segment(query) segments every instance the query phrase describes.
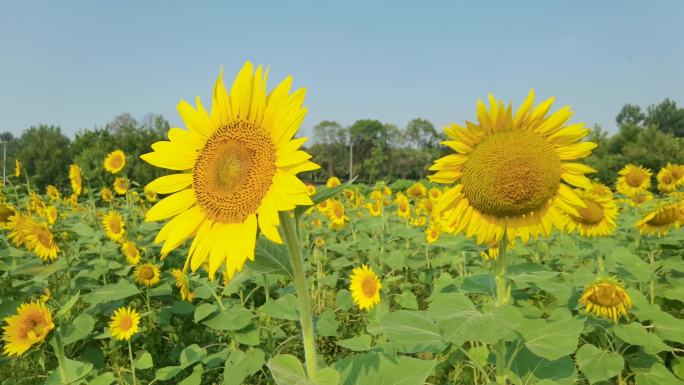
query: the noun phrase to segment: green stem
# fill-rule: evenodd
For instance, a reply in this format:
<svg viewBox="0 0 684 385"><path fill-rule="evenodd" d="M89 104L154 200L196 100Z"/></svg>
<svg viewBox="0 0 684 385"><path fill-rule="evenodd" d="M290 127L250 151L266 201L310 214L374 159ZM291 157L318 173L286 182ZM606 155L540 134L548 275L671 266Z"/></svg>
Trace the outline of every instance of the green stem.
<svg viewBox="0 0 684 385"><path fill-rule="evenodd" d="M133 382L133 385L137 385L137 381L136 376L134 362L132 350L131 343L130 339L128 339L128 343L129 357L131 366L131 370Z"/></svg>
<svg viewBox="0 0 684 385"><path fill-rule="evenodd" d="M301 253L301 249L294 222L290 215L290 212L279 212L280 221L284 231L285 239L291 259L293 270L293 278L299 304L300 318L303 340L306 367L309 379L314 378L317 371L317 367L314 330L313 326L311 308L304 269L304 262Z"/></svg>
<svg viewBox="0 0 684 385"><path fill-rule="evenodd" d="M55 336L55 352L57 356L60 373L61 380L61 384L68 384L69 382L67 376L66 363L66 359L64 351L64 347L60 331L56 329Z"/></svg>
<svg viewBox="0 0 684 385"><path fill-rule="evenodd" d="M508 240L506 234L506 229L499 245L499 254L493 266L496 286L496 307L508 304L510 300L510 288L508 287L506 273L506 253L508 244ZM506 345L505 341L502 340L497 343L496 350L496 380L498 384L507 385Z"/></svg>

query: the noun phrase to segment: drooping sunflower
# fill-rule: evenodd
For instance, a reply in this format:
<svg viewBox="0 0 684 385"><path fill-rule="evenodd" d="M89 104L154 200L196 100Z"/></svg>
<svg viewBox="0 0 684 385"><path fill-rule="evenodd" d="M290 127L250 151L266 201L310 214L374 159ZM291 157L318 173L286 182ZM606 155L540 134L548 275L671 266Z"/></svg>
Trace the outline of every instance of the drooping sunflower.
<svg viewBox="0 0 684 385"><path fill-rule="evenodd" d="M21 356L34 345L42 343L46 338L50 331L55 328L49 308L43 302L32 302L20 305L17 310L17 314L11 316L4 319L7 325L3 327L4 353L9 356Z"/></svg>
<svg viewBox="0 0 684 385"><path fill-rule="evenodd" d="M339 186L341 183L340 179L334 176L331 176L326 182L326 186L327 188L331 188Z"/></svg>
<svg viewBox="0 0 684 385"><path fill-rule="evenodd" d="M657 187L660 192L665 193L669 193L674 192L677 188L678 182L675 178L670 169L666 168L662 168L658 173L656 177L657 181Z"/></svg>
<svg viewBox="0 0 684 385"><path fill-rule="evenodd" d="M113 200L114 196L112 190L107 187L103 187L100 191L100 195L102 200L105 202L110 202Z"/></svg>
<svg viewBox="0 0 684 385"><path fill-rule="evenodd" d="M21 173L22 166L21 162L17 159L15 159L15 177L20 177Z"/></svg>
<svg viewBox="0 0 684 385"><path fill-rule="evenodd" d="M26 247L32 251L44 261L52 261L57 259L59 248L52 233L48 227L29 218L26 218L27 222L25 225L23 237L25 241Z"/></svg>
<svg viewBox="0 0 684 385"><path fill-rule="evenodd" d="M344 227L349 222L350 218L345 214L345 210L344 206L340 201L335 199L333 201L331 198L330 202L329 207L326 212L328 216L330 221L329 225L330 229L339 229Z"/></svg>
<svg viewBox="0 0 684 385"><path fill-rule="evenodd" d="M134 273L134 277L136 281L140 284L145 286L150 287L154 286L160 282L160 277L161 275L159 266L155 264L150 263L147 263L136 266Z"/></svg>
<svg viewBox="0 0 684 385"><path fill-rule="evenodd" d="M17 214L16 210L12 205L6 204L0 204L0 229L6 229L10 228L12 218Z"/></svg>
<svg viewBox="0 0 684 385"><path fill-rule="evenodd" d="M380 302L380 290L382 287L380 280L372 269L366 265L361 265L363 266L354 268L350 277L350 284L349 288L351 292L354 303L362 310L370 310L377 304Z"/></svg>
<svg viewBox="0 0 684 385"><path fill-rule="evenodd" d="M434 243L439 239L440 235L440 229L438 223L437 223L432 222L425 231L426 242L429 243Z"/></svg>
<svg viewBox="0 0 684 385"><path fill-rule="evenodd" d="M406 191L406 194L410 197L415 199L416 198L420 198L426 195L427 191L426 187L420 182L416 182L410 186Z"/></svg>
<svg viewBox="0 0 684 385"><path fill-rule="evenodd" d="M626 196L632 196L647 191L651 184L651 177L652 173L649 169L633 164L627 164L618 173L619 176L617 180L617 191Z"/></svg>
<svg viewBox="0 0 684 385"><path fill-rule="evenodd" d="M125 195L128 190L128 180L124 177L116 177L114 181L113 186L114 192L119 195Z"/></svg>
<svg viewBox="0 0 684 385"><path fill-rule="evenodd" d="M632 306L632 300L622 285L618 280L611 278L602 278L597 280L588 287L585 290L580 298L580 303L584 305L587 313L592 312L598 317L606 318L615 322L623 315L626 317Z"/></svg>
<svg viewBox="0 0 684 385"><path fill-rule="evenodd" d="M140 315L136 310L131 307L121 307L116 310L110 320L109 325L111 336L118 340L130 340L133 335L139 332Z"/></svg>
<svg viewBox="0 0 684 385"><path fill-rule="evenodd" d="M52 185L47 185L46 190L46 195L49 197L50 201L55 202L59 201L61 195L59 191L56 186Z"/></svg>
<svg viewBox="0 0 684 385"><path fill-rule="evenodd" d="M120 172L124 168L126 164L126 160L125 153L120 150L116 150L109 153L104 160L103 165L106 171L110 172L112 174L116 174Z"/></svg>
<svg viewBox="0 0 684 385"><path fill-rule="evenodd" d="M72 164L69 169L69 177L72 189L75 195L80 195L82 192L82 180L81 171L80 167L76 164Z"/></svg>
<svg viewBox="0 0 684 385"><path fill-rule="evenodd" d="M581 236L588 237L606 236L612 234L615 230L617 226L615 220L618 213L618 208L613 198L597 195L591 192L596 189L592 183L592 188L585 190L576 190L577 195L583 202L585 206L576 208L578 215L568 214L567 228L571 232L577 231Z"/></svg>
<svg viewBox="0 0 684 385"><path fill-rule="evenodd" d="M641 219L635 225L642 234L655 234L659 236L665 236L672 228L679 228L684 222L684 201L673 202L675 203L664 204L659 206L649 212Z"/></svg>
<svg viewBox="0 0 684 385"><path fill-rule="evenodd" d="M590 182L584 174L594 172L592 168L574 161L589 155L597 144L581 141L589 131L583 124L565 125L573 113L567 106L547 116L554 99L550 98L532 109L535 92L531 91L514 116L511 105L505 107L502 101L497 102L490 94L490 111L478 100L478 124L466 122L466 128L453 124L444 128L449 140L442 143L453 149L455 153L437 160L429 169L436 173L428 178L435 183L457 184L446 191L435 206L436 212L443 215L450 210L445 227L464 233L468 237L476 236L478 244L491 244L499 241L506 231L508 239L519 237L525 242L532 236L549 235L554 227L564 228L564 211L577 214L573 205L583 207L582 203L570 186L589 188Z"/></svg>
<svg viewBox="0 0 684 385"><path fill-rule="evenodd" d="M280 222L278 212L292 210L298 205L313 205L305 186L295 174L320 168L310 161L311 155L299 149L308 138L293 139L306 113L302 105L305 93L303 89L290 93L292 78L288 77L267 95L266 88L266 73L260 65L255 72L252 63L247 62L235 79L229 95L225 88L222 73L215 83L211 113L207 113L198 98L196 110L183 100L177 107L190 131L174 128L169 131L169 140L153 144L153 152L141 156L147 163L182 172L162 177L150 183L146 188L161 194L172 194L156 204L146 214L146 221L156 221L174 217L160 231L154 242L164 242L161 255L165 255L189 238L194 237L186 262L193 271L209 260L209 277L213 279L217 270L225 265L229 279L243 267L246 260L254 260L257 226L267 238L277 243L283 243L278 230Z"/></svg>
<svg viewBox="0 0 684 385"><path fill-rule="evenodd" d="M102 221L107 237L112 240L116 242L123 241L125 233L125 224L122 217L118 212L114 211L109 211L105 216Z"/></svg>
<svg viewBox="0 0 684 385"><path fill-rule="evenodd" d="M133 241L127 240L129 241L124 241L121 245L121 250L125 257L128 264L133 265L138 265L140 261L140 252L136 245Z"/></svg>
<svg viewBox="0 0 684 385"><path fill-rule="evenodd" d="M191 291L189 283L185 274L182 270L178 269L172 269L171 274L175 280L175 284L180 290L181 299L188 302L192 302L195 296L194 292Z"/></svg>

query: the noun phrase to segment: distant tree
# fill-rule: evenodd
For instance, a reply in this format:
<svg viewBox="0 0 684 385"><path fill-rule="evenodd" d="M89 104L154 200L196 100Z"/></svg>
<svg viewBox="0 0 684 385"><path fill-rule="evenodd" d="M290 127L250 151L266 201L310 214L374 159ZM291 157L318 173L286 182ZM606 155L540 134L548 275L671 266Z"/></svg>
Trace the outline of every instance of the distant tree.
<svg viewBox="0 0 684 385"><path fill-rule="evenodd" d="M72 158L69 138L63 135L59 127L50 125L33 126L26 130L18 140L15 157L20 160L26 173L31 176L31 179L35 186L42 190L48 184L53 184L64 186L68 185L67 171Z"/></svg>
<svg viewBox="0 0 684 385"><path fill-rule="evenodd" d="M645 118L645 125L654 126L661 130L662 132L669 133L677 137L684 137L684 109L678 108L675 102L669 99L665 99L664 101L656 105L653 105L648 108L647 115Z"/></svg>
<svg viewBox="0 0 684 385"><path fill-rule="evenodd" d="M406 128L406 134L409 141L409 145L418 148L432 149L438 147L440 140L440 136L431 122L427 120L419 118L415 118L409 122Z"/></svg>
<svg viewBox="0 0 684 385"><path fill-rule="evenodd" d="M317 154L316 158L321 164L323 171L327 174L321 177L327 178L335 175L342 176L341 172L344 168L344 162L348 160L348 131L338 123L333 121L322 121L313 128L313 151Z"/></svg>
<svg viewBox="0 0 684 385"><path fill-rule="evenodd" d="M620 111L616 117L616 122L619 127L626 125L640 126L644 122L645 116L638 105L629 104L625 104Z"/></svg>

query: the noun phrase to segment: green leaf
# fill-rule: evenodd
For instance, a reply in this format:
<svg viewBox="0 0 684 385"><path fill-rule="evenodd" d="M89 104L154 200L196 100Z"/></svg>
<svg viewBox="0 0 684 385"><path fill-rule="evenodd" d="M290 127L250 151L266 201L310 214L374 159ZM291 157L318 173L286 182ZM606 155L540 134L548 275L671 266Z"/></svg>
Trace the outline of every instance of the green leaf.
<svg viewBox="0 0 684 385"><path fill-rule="evenodd" d="M209 316L215 312L218 308L217 304L203 303L195 308L194 315L194 322L197 323L201 321Z"/></svg>
<svg viewBox="0 0 684 385"><path fill-rule="evenodd" d="M657 362L653 364L650 368L645 370L636 372L636 384L641 385L684 385L684 381L680 380L676 377L662 364Z"/></svg>
<svg viewBox="0 0 684 385"><path fill-rule="evenodd" d="M88 382L88 385L110 385L117 380L116 379L116 378L112 372L105 372Z"/></svg>
<svg viewBox="0 0 684 385"><path fill-rule="evenodd" d="M572 318L558 320L526 319L522 321L517 329L523 336L527 348L535 354L552 361L571 354L576 350L579 337L583 328L583 321Z"/></svg>
<svg viewBox="0 0 684 385"><path fill-rule="evenodd" d="M149 369L153 367L153 360L152 356L149 352L145 351L144 351L140 357L134 361L134 365L136 369L145 370L145 369Z"/></svg>
<svg viewBox="0 0 684 385"><path fill-rule="evenodd" d="M314 378L310 382L314 385L339 385L339 373L332 368L328 367L326 368L320 369L315 373Z"/></svg>
<svg viewBox="0 0 684 385"><path fill-rule="evenodd" d="M400 310L383 315L380 320L383 330L394 346L403 352L408 353L413 353L423 351L427 351L438 352L444 349L444 345L438 327L432 319L428 318L424 312Z"/></svg>
<svg viewBox="0 0 684 385"><path fill-rule="evenodd" d="M224 376L224 385L241 385L247 377L254 374L260 370L265 363L265 353L261 350L257 349L245 353L240 350L236 350L232 352L225 364L223 378Z"/></svg>
<svg viewBox="0 0 684 385"><path fill-rule="evenodd" d="M298 302L296 297L292 294L286 294L275 300L270 300L263 304L259 309L263 314L272 318L290 320L295 321L299 321L298 306Z"/></svg>
<svg viewBox="0 0 684 385"><path fill-rule="evenodd" d="M514 330L520 323L522 318L519 310L511 305L504 305L492 309L488 312L484 314L476 310L464 310L452 312L449 317L438 322L443 338L448 341L459 345L467 341L476 341L493 344L501 340L512 336Z"/></svg>
<svg viewBox="0 0 684 385"><path fill-rule="evenodd" d="M56 368L48 377L43 385L60 385L66 383L72 384L72 383L76 384L89 375L93 368L93 364L89 363L76 361L65 358L65 364L66 374L68 382L62 380L60 367Z"/></svg>
<svg viewBox="0 0 684 385"><path fill-rule="evenodd" d="M78 292L70 298L67 302L63 304L59 310L56 315L56 318L59 318L68 314L68 313L71 309L77 302L80 296L80 292Z"/></svg>
<svg viewBox="0 0 684 385"><path fill-rule="evenodd" d="M180 366L168 366L158 369L155 373L155 378L162 381L169 380L173 378L184 369Z"/></svg>
<svg viewBox="0 0 684 385"><path fill-rule="evenodd" d="M193 345L188 346L181 352L180 359L180 364L182 368L186 368L204 359L207 355L207 351L196 344L191 344Z"/></svg>
<svg viewBox="0 0 684 385"><path fill-rule="evenodd" d="M337 307L344 311L348 310L354 306L353 299L350 292L345 289L337 291L336 300L335 302Z"/></svg>
<svg viewBox="0 0 684 385"><path fill-rule="evenodd" d="M274 243L264 237L260 237L257 241L255 249L255 258L253 262L246 264L250 269L258 273L265 274L278 274L287 276L291 278L293 277L292 268L287 249L285 245Z"/></svg>
<svg viewBox="0 0 684 385"><path fill-rule="evenodd" d="M18 267L13 273L15 275L23 275L36 276L47 277L57 272L66 268L66 262L64 258L59 258L54 262L49 264L45 264L38 262L32 263Z"/></svg>
<svg viewBox="0 0 684 385"><path fill-rule="evenodd" d="M477 311L477 307L472 303L468 297L460 293L442 293L436 296L435 296L428 308L428 312L429 316L439 321L440 320L461 316L462 312L467 311Z"/></svg>
<svg viewBox="0 0 684 385"><path fill-rule="evenodd" d="M414 293L410 291L405 291L395 297L395 301L401 308L413 310L418 310L418 304L417 299Z"/></svg>
<svg viewBox="0 0 684 385"><path fill-rule="evenodd" d="M653 312L651 318L653 322L654 332L663 339L666 340L680 343L684 343L684 320L673 316L671 314L658 310L660 311Z"/></svg>
<svg viewBox="0 0 684 385"><path fill-rule="evenodd" d="M602 350L591 344L584 344L577 352L575 356L576 362L580 370L588 379L590 384L593 384L602 381L608 380L617 375L624 369L624 360L621 355L616 353Z"/></svg>
<svg viewBox="0 0 684 385"><path fill-rule="evenodd" d="M220 312L215 316L206 321L203 322L205 325L215 330L230 331L236 331L244 328L250 324L253 317L252 312L242 307L228 308Z"/></svg>
<svg viewBox="0 0 684 385"><path fill-rule="evenodd" d="M515 357L511 365L510 375L515 378L517 377L517 381L510 381L515 384L536 385L548 384L550 383L560 385L577 385L577 373L573 360L568 356L552 361L537 356L528 349L524 347Z"/></svg>
<svg viewBox="0 0 684 385"><path fill-rule="evenodd" d="M202 363L195 365L191 374L180 382L178 385L201 385L202 375L204 371Z"/></svg>
<svg viewBox="0 0 684 385"><path fill-rule="evenodd" d="M369 334L363 334L362 335L346 339L336 341L336 344L350 350L355 351L366 351L371 348L372 338Z"/></svg>
<svg viewBox="0 0 684 385"><path fill-rule="evenodd" d="M315 321L315 327L318 335L328 337L337 337L337 331L341 323L336 319L334 311L328 309L321 314Z"/></svg>
<svg viewBox="0 0 684 385"><path fill-rule="evenodd" d="M88 336L93 331L96 321L93 317L86 313L82 313L77 317L68 325L63 327L62 336L64 345L67 346Z"/></svg>
<svg viewBox="0 0 684 385"><path fill-rule="evenodd" d="M467 277L462 281L460 288L463 292L478 294L485 294L491 296L495 296L496 290L496 286L495 282L494 277L490 272L485 274L479 274Z"/></svg>
<svg viewBox="0 0 684 385"><path fill-rule="evenodd" d="M366 353L352 356L343 359L335 363L334 367L340 375L340 385L424 385L427 378L435 367L437 361L430 361L422 360L405 356L397 356L384 353Z"/></svg>
<svg viewBox="0 0 684 385"><path fill-rule="evenodd" d="M126 298L137 294L140 292L137 286L125 279L122 279L116 284L104 286L89 293L83 296L83 300L91 305L95 305L114 301Z"/></svg>
<svg viewBox="0 0 684 385"><path fill-rule="evenodd" d="M276 355L269 360L267 365L275 381L279 385L298 385L302 383L306 384L307 378L301 363L299 361L295 356L288 354L283 355Z"/></svg>
<svg viewBox="0 0 684 385"><path fill-rule="evenodd" d="M656 354L663 351L670 351L673 349L664 343L662 341L656 334L650 333L640 324L636 322L624 325L615 325L613 329L616 336L629 344L634 345L643 346L645 351L650 354Z"/></svg>
<svg viewBox="0 0 684 385"><path fill-rule="evenodd" d="M671 366L673 371L675 375L681 379L684 379L684 358L680 357L674 357L671 363Z"/></svg>

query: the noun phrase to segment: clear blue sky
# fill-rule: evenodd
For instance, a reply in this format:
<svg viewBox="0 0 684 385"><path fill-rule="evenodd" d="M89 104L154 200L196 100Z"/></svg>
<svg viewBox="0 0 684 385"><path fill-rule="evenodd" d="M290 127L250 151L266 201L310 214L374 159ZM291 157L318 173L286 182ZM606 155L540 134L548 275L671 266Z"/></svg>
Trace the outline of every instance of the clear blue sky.
<svg viewBox="0 0 684 385"><path fill-rule="evenodd" d="M559 104L571 104L575 112L574 121L599 124L611 131L615 130L614 117L625 102L647 106L668 97L684 105L684 27L681 22L684 1L633 2L611 1L533 1L442 2L420 1L355 2L287 1L196 2L184 1L17 1L4 3L0 12L0 130L17 134L35 123L57 124L70 136L79 129L101 126L120 113L129 112L138 119L149 113L161 113L175 125L182 124L174 108L178 101L200 95L208 105L211 86L222 64L231 78L246 59L271 66L271 85L292 73L298 86L306 86L309 112L302 128L305 134L320 120L335 120L345 125L362 118L373 118L403 126L414 117L427 118L440 128L447 123L473 119L476 100L492 92L499 98L519 103L532 86L540 97L555 96Z"/></svg>

